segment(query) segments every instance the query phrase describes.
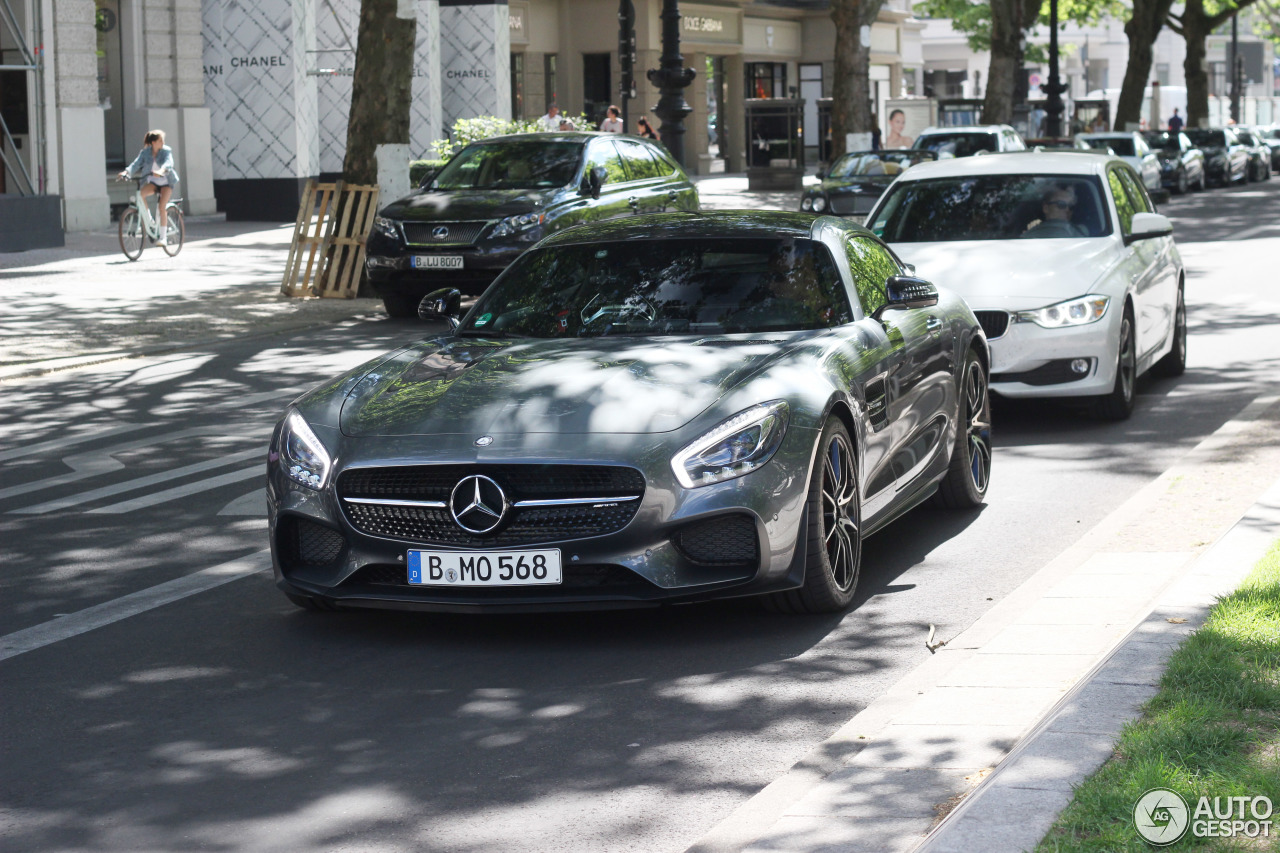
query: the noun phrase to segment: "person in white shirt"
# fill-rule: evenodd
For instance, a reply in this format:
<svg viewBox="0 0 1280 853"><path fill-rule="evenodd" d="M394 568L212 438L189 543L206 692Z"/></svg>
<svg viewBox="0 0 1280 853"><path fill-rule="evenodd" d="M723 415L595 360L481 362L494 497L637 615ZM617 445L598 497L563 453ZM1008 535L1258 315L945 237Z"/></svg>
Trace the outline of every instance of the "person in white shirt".
<svg viewBox="0 0 1280 853"><path fill-rule="evenodd" d="M607 110L607 117L599 124L599 130L605 132L622 134L625 130L625 126L621 118L621 110L616 106L610 105Z"/></svg>
<svg viewBox="0 0 1280 853"><path fill-rule="evenodd" d="M548 112L539 120L543 129L547 131L555 131L560 129L561 120L559 117L559 109L557 105L553 104L548 108Z"/></svg>

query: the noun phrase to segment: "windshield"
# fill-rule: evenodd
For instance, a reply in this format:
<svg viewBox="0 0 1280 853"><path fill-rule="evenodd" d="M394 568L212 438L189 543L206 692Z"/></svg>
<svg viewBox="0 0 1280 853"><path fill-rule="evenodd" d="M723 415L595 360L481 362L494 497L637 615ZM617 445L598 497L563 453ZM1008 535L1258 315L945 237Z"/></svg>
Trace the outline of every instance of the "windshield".
<svg viewBox="0 0 1280 853"><path fill-rule="evenodd" d="M468 312L459 333L542 338L623 335L697 335L819 329L851 322L852 316L844 285L826 245L806 239L702 239L694 240L638 240L536 248L520 256Z"/></svg>
<svg viewBox="0 0 1280 853"><path fill-rule="evenodd" d="M872 230L888 243L978 240L1069 238L1096 237L1112 233L1098 177L1065 176L999 175L900 182L894 186L875 216Z"/></svg>
<svg viewBox="0 0 1280 853"><path fill-rule="evenodd" d="M1168 154L1179 154L1181 149L1179 140L1177 134L1166 132L1154 132L1143 135L1150 147L1161 150Z"/></svg>
<svg viewBox="0 0 1280 853"><path fill-rule="evenodd" d="M1198 147L1226 147L1225 134L1220 130L1217 131L1193 129L1184 131L1193 143Z"/></svg>
<svg viewBox="0 0 1280 853"><path fill-rule="evenodd" d="M996 134L983 132L959 132L957 133L944 133L928 134L917 139L915 147L937 153L940 158L971 156L980 150L994 152L998 150Z"/></svg>
<svg viewBox="0 0 1280 853"><path fill-rule="evenodd" d="M443 167L433 183L433 188L443 190L470 189L537 189L561 187L571 183L578 170L583 147L580 142L545 140L505 140L471 145L461 151Z"/></svg>
<svg viewBox="0 0 1280 853"><path fill-rule="evenodd" d="M931 152L905 150L900 151L877 153L860 152L848 154L837 160L828 174L828 178L842 178L858 176L872 176L895 175L906 169L923 161L936 159Z"/></svg>
<svg viewBox="0 0 1280 853"><path fill-rule="evenodd" d="M1091 148L1106 151L1109 147L1117 156L1135 156L1135 146L1132 138L1088 138L1083 141Z"/></svg>

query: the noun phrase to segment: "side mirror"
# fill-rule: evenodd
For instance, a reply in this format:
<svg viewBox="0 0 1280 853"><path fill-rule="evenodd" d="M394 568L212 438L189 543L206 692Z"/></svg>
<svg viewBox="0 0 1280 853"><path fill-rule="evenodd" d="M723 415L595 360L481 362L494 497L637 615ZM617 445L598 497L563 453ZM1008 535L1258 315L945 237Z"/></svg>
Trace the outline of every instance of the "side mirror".
<svg viewBox="0 0 1280 853"><path fill-rule="evenodd" d="M878 321L885 310L892 309L911 309L935 306L939 300L938 289L930 282L913 276L897 275L888 278L885 283L886 304L877 309L872 316Z"/></svg>
<svg viewBox="0 0 1280 853"><path fill-rule="evenodd" d="M815 172L815 177L822 181L829 174L825 168L820 168Z"/></svg>
<svg viewBox="0 0 1280 853"><path fill-rule="evenodd" d="M459 314L462 294L459 290L452 288L443 288L432 292L423 297L418 307L418 317L425 321L433 321L448 320L452 330L456 330L460 324Z"/></svg>
<svg viewBox="0 0 1280 853"><path fill-rule="evenodd" d="M581 195L589 195L594 199L598 199L607 173L603 167L597 166L588 170L584 175L579 191Z"/></svg>
<svg viewBox="0 0 1280 853"><path fill-rule="evenodd" d="M1129 234L1125 235L1124 240L1126 246L1137 240L1171 235L1173 231L1172 223L1166 216L1155 213L1141 212L1133 215Z"/></svg>

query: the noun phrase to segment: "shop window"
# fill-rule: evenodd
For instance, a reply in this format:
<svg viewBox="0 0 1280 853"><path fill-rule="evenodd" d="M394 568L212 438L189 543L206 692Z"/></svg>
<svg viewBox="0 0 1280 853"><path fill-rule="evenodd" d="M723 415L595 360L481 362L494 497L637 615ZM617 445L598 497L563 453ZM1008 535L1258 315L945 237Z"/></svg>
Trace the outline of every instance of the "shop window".
<svg viewBox="0 0 1280 853"><path fill-rule="evenodd" d="M605 117L612 93L611 86L611 55L607 53L583 54L583 90L584 96L583 111L590 121L597 125Z"/></svg>
<svg viewBox="0 0 1280 853"><path fill-rule="evenodd" d="M524 54L512 52L510 62L511 108L511 114L513 118L522 118L524 114L524 96L523 92L524 70Z"/></svg>
<svg viewBox="0 0 1280 853"><path fill-rule="evenodd" d="M747 96L751 98L781 98L786 97L787 70L785 63L754 62L745 64Z"/></svg>

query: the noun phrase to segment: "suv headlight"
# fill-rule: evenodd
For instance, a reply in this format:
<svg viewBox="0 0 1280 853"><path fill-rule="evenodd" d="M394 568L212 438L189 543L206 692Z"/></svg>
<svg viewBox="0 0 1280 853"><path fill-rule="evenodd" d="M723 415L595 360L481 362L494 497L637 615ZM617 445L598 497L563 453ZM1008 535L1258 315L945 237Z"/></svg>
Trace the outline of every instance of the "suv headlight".
<svg viewBox="0 0 1280 853"><path fill-rule="evenodd" d="M309 488L318 490L324 487L331 468L331 459L324 447L298 411L291 409L284 418L279 437L279 463L285 474L292 480Z"/></svg>
<svg viewBox="0 0 1280 853"><path fill-rule="evenodd" d="M816 196L813 198L812 207L814 212L819 213L826 209L827 203L826 197L821 196Z"/></svg>
<svg viewBox="0 0 1280 853"><path fill-rule="evenodd" d="M1014 316L1016 322L1032 322L1044 328L1050 329L1085 325L1101 320L1105 314L1111 298L1095 294L1077 298L1034 310L1017 312Z"/></svg>
<svg viewBox="0 0 1280 853"><path fill-rule="evenodd" d="M400 236L398 228L398 223L394 220L380 216L376 216L373 225L374 230L386 237L395 240L399 240Z"/></svg>
<svg viewBox="0 0 1280 853"><path fill-rule="evenodd" d="M718 483L746 475L768 462L776 452L785 434L789 417L789 405L783 401L773 401L749 408L723 422L688 445L674 456L671 462L677 481L687 489Z"/></svg>
<svg viewBox="0 0 1280 853"><path fill-rule="evenodd" d="M502 237L523 231L542 223L545 215L539 211L507 217L499 221L490 236L495 237Z"/></svg>

